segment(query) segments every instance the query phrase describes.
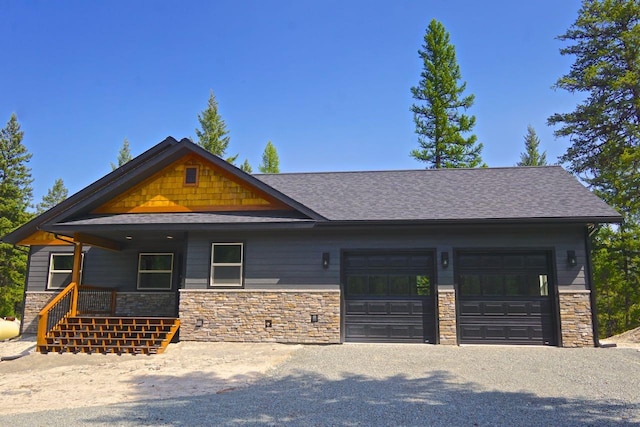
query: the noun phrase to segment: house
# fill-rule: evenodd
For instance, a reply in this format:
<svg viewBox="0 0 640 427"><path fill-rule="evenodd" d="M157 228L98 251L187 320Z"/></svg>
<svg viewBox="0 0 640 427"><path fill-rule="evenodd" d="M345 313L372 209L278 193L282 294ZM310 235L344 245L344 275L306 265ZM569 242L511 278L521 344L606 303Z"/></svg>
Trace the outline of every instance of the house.
<svg viewBox="0 0 640 427"><path fill-rule="evenodd" d="M62 319L77 313L65 311L46 325L42 308L75 283L86 285L83 299L97 303L100 292L89 293L94 286L112 294L110 317L122 320L130 317L179 319L180 340L318 343L366 342L413 342L443 344L532 344L570 347L592 346L597 342L590 265L589 234L595 225L622 221L620 216L559 166L533 167L249 175L185 139L178 141L170 137L3 238L5 242L30 247L22 333L50 333Z"/></svg>

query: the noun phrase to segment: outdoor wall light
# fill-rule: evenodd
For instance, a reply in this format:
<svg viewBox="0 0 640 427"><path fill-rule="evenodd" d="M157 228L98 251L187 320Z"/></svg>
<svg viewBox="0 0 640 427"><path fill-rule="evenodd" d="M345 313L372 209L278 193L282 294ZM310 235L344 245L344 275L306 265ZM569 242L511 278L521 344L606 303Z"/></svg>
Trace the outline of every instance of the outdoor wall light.
<svg viewBox="0 0 640 427"><path fill-rule="evenodd" d="M449 265L449 256L448 252L441 252L441 264L443 268L447 268Z"/></svg>
<svg viewBox="0 0 640 427"><path fill-rule="evenodd" d="M322 265L323 269L328 269L330 264L330 253L328 252L324 252L322 255Z"/></svg>
<svg viewBox="0 0 640 427"><path fill-rule="evenodd" d="M203 319L197 319L196 322L195 326L199 328L199 327L203 327Z"/></svg>
<svg viewBox="0 0 640 427"><path fill-rule="evenodd" d="M318 321L318 315L316 314L311 314L311 323L317 323Z"/></svg>
<svg viewBox="0 0 640 427"><path fill-rule="evenodd" d="M271 328L272 326L272 321L271 319L267 319L266 321L265 319L265 328Z"/></svg>
<svg viewBox="0 0 640 427"><path fill-rule="evenodd" d="M574 250L568 250L567 253L567 264L571 267L573 267L577 265L577 260L576 255Z"/></svg>

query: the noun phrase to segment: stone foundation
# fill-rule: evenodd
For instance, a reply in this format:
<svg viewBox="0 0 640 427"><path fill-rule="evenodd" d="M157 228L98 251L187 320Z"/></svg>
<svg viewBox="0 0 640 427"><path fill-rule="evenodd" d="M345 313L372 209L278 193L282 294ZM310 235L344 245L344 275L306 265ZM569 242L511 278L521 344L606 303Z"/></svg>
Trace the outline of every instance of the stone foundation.
<svg viewBox="0 0 640 427"><path fill-rule="evenodd" d="M130 317L142 316L157 317L176 317L176 292L118 292L116 298L116 311L115 316Z"/></svg>
<svg viewBox="0 0 640 427"><path fill-rule="evenodd" d="M21 325L21 334L37 334L38 318L39 312L60 292L54 291L28 291L25 295L23 319Z"/></svg>
<svg viewBox="0 0 640 427"><path fill-rule="evenodd" d="M559 290L560 317L562 336L562 343L563 347L594 347L592 323L592 316L590 300L590 291L567 291Z"/></svg>
<svg viewBox="0 0 640 427"><path fill-rule="evenodd" d="M440 289L438 292L438 308L439 330L439 334L440 344L445 345L457 345L456 315L455 292L453 289Z"/></svg>
<svg viewBox="0 0 640 427"><path fill-rule="evenodd" d="M180 339L198 341L265 342L327 344L340 342L340 291L280 290L180 290ZM310 319L313 314L318 314L318 323L312 323ZM271 327L265 324L271 321Z"/></svg>

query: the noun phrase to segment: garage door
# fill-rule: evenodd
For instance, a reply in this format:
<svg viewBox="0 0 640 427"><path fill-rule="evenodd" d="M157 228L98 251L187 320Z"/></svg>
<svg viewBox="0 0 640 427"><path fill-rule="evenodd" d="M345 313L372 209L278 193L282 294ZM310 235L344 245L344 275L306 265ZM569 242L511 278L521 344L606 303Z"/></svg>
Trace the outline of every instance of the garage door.
<svg viewBox="0 0 640 427"><path fill-rule="evenodd" d="M434 254L430 251L358 251L345 253L343 257L344 320L345 341L359 342L435 342L435 330L434 267Z"/></svg>
<svg viewBox="0 0 640 427"><path fill-rule="evenodd" d="M478 343L555 345L557 341L553 310L550 254L545 252L503 253L458 252L456 256L457 297L458 303L457 323L460 343Z"/></svg>

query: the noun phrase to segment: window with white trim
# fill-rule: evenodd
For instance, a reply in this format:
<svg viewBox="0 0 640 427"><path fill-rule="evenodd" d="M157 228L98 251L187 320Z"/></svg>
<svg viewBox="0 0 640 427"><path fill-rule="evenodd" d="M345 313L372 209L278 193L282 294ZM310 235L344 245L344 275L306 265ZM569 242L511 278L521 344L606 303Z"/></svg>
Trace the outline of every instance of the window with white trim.
<svg viewBox="0 0 640 427"><path fill-rule="evenodd" d="M212 256L211 269L210 286L221 287L238 287L242 286L243 268L243 243L212 243Z"/></svg>
<svg viewBox="0 0 640 427"><path fill-rule="evenodd" d="M73 253L51 253L50 256L49 269L47 285L47 289L63 289L71 283L71 279L73 267ZM82 254L81 269L80 274L82 274L82 265L84 254Z"/></svg>
<svg viewBox="0 0 640 427"><path fill-rule="evenodd" d="M138 276L137 289L142 290L170 290L172 286L173 260L173 253L139 253Z"/></svg>

